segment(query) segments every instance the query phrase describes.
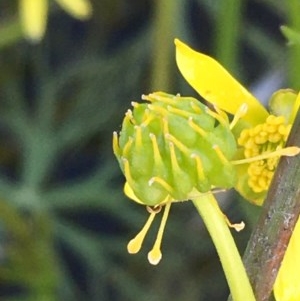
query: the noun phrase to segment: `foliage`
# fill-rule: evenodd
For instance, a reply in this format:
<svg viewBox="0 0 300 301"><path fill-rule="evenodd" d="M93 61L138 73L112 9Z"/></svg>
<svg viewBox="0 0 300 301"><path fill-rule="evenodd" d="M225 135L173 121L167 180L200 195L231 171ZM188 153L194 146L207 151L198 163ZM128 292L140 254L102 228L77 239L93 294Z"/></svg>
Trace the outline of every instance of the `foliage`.
<svg viewBox="0 0 300 301"><path fill-rule="evenodd" d="M174 218L169 221L164 244L168 245L168 255L158 268L153 268L139 258L128 256L124 246L143 220L144 208L137 208L122 195L122 180L111 150L111 131L119 129L123 113L130 100L139 100L141 94L156 89L169 89L171 93L190 91L168 64L155 64L158 52L166 60L174 61L173 40L175 34L206 52L217 56L244 81L249 83L258 82L267 72L276 70L285 75L285 59L290 53L279 30L280 25L290 23L290 11L279 1L246 1L234 12L240 25L228 21L229 15L220 17L222 9L221 2L198 0L191 1L169 0L173 3L171 18L156 18L159 9L150 1L92 0L93 14L91 20L83 23L69 17L52 2L46 35L40 43L34 45L23 38L17 12L17 1L1 1L0 50L0 142L0 291L5 300L92 300L222 300L229 294L213 247L191 206L172 207ZM230 194L224 200L224 207L231 220L245 220L248 228L236 237L242 251L257 212L247 204L232 205L237 196ZM172 21L172 25L154 40L153 32L170 25ZM227 36L234 26L237 31L226 44ZM164 74L159 82L153 81L153 74ZM216 35L225 22L228 26L222 35ZM271 92L279 87L270 87Z"/></svg>

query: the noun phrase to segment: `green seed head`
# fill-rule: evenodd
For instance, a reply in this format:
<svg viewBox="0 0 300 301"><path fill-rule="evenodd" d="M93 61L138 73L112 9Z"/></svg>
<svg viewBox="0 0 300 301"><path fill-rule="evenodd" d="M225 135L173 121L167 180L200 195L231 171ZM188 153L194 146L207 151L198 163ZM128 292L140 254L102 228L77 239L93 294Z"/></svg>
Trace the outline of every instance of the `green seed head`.
<svg viewBox="0 0 300 301"><path fill-rule="evenodd" d="M229 161L234 155L236 151L236 142L230 130L227 115L219 110L213 111L192 97L181 97L159 92L142 97L150 103L132 103L133 109L126 113L119 136L114 132L114 152L119 162L121 168L126 178L125 191L129 197L145 205L155 206L171 201L188 199L195 190L199 192L206 192L215 187L226 188L232 187L236 181L236 174L233 166Z"/></svg>

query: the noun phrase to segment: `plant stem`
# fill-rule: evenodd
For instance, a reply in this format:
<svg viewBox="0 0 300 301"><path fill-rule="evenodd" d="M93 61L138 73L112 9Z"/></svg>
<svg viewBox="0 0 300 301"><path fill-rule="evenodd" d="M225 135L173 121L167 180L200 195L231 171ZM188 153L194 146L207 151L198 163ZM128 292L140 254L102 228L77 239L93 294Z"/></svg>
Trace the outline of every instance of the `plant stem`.
<svg viewBox="0 0 300 301"><path fill-rule="evenodd" d="M300 64L300 45L296 44L295 45L291 45L289 48L289 57L288 74L290 87L296 90L300 90L300 77L298 67ZM300 20L299 16L300 10L300 4L299 0L288 0L287 3L288 17L287 15L288 21L288 26L290 27L297 32L300 32Z"/></svg>
<svg viewBox="0 0 300 301"><path fill-rule="evenodd" d="M253 232L247 246L244 257L244 261L257 301L265 301L269 300L278 271L294 228L300 213L300 155L293 157L282 157L280 161L275 174L256 227ZM299 111L286 146L300 146L300 115Z"/></svg>
<svg viewBox="0 0 300 301"><path fill-rule="evenodd" d="M185 2L181 0L155 0L155 13L153 23L152 65L151 84L150 88L154 91L159 90L167 91L171 89L171 72L174 65L174 39L180 25L180 21L181 11Z"/></svg>
<svg viewBox="0 0 300 301"><path fill-rule="evenodd" d="M234 301L256 301L244 267L239 253L230 231L223 215L213 195L210 193L202 196L192 201L194 204L202 218L210 234L220 258L231 293Z"/></svg>
<svg viewBox="0 0 300 301"><path fill-rule="evenodd" d="M229 69L235 72L237 71L237 55L239 48L238 41L241 34L240 34L242 15L242 11L243 1L239 0L225 0L219 2L219 11L217 16L215 34L215 44L216 58L225 66Z"/></svg>

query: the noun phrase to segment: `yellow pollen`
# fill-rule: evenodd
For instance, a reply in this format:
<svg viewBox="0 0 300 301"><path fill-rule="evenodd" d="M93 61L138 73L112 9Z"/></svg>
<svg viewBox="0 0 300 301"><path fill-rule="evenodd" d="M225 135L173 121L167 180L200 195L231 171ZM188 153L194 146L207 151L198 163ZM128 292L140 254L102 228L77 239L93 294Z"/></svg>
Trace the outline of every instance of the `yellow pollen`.
<svg viewBox="0 0 300 301"><path fill-rule="evenodd" d="M145 224L140 232L131 240L129 242L127 246L127 249L130 254L134 254L138 253L141 248L142 244L147 233L152 223L157 212L153 211L151 211L151 213Z"/></svg>
<svg viewBox="0 0 300 301"><path fill-rule="evenodd" d="M287 140L291 127L291 125L285 123L285 118L282 116L269 115L266 120L265 123L257 125L253 128L245 129L242 131L238 140L238 144L244 148L244 153L245 159L230 162L233 164L240 164L249 163L248 172L249 177L248 184L254 192L262 192L267 190L271 181L280 156L293 156L299 153L300 148L296 147L290 147L284 148L284 145Z"/></svg>
<svg viewBox="0 0 300 301"><path fill-rule="evenodd" d="M158 232L154 245L152 249L148 254L148 258L149 262L153 265L157 265L160 261L162 257L162 254L160 249L161 247L162 238L165 227L169 213L171 205L171 202L170 202L165 205L165 208L160 226Z"/></svg>

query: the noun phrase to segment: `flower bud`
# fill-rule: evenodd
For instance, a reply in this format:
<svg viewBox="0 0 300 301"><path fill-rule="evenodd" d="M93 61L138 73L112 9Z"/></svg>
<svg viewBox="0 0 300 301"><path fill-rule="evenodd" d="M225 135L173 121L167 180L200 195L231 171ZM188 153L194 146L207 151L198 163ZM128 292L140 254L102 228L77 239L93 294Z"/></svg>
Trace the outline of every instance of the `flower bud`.
<svg viewBox="0 0 300 301"><path fill-rule="evenodd" d="M192 97L182 97L158 92L141 97L150 103L132 103L133 109L126 113L119 136L114 132L113 146L115 155L126 178L125 191L128 196L138 202L146 205L153 206L164 204L170 201L179 201L187 199L196 191L201 192L209 192L213 187L231 188L236 181L236 171L230 161L236 152L236 144L235 139L229 128L229 122L226 114L218 109L213 111Z"/></svg>

